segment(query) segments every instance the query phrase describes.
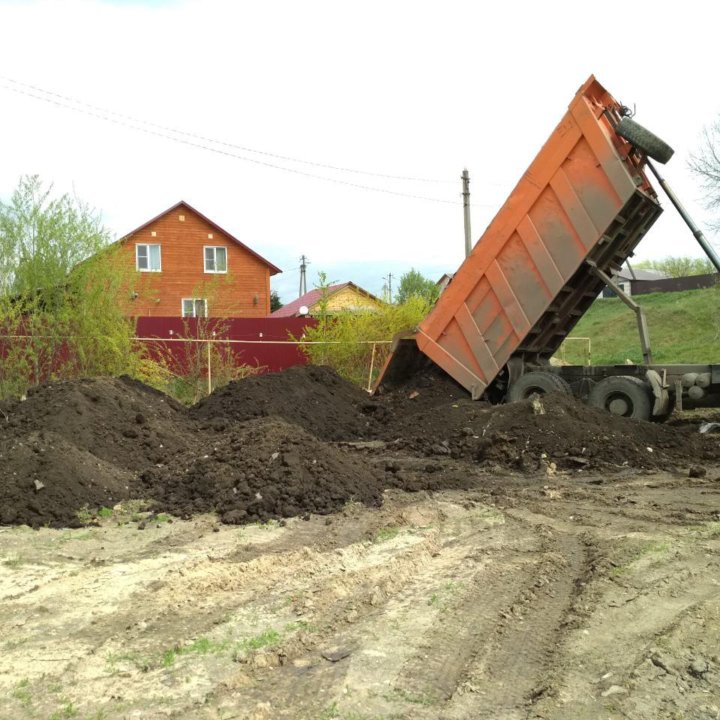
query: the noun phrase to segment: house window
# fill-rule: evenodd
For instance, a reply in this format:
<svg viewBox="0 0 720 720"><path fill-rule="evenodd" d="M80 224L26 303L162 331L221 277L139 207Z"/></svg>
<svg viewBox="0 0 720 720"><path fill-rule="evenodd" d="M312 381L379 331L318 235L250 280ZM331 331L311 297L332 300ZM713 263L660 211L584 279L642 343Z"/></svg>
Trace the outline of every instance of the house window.
<svg viewBox="0 0 720 720"><path fill-rule="evenodd" d="M182 317L207 317L207 300L203 298L183 298L182 303Z"/></svg>
<svg viewBox="0 0 720 720"><path fill-rule="evenodd" d="M153 272L161 272L161 248L160 244L136 244L136 268L138 271Z"/></svg>
<svg viewBox="0 0 720 720"><path fill-rule="evenodd" d="M227 251L225 247L219 246L204 246L204 268L206 273L227 273Z"/></svg>

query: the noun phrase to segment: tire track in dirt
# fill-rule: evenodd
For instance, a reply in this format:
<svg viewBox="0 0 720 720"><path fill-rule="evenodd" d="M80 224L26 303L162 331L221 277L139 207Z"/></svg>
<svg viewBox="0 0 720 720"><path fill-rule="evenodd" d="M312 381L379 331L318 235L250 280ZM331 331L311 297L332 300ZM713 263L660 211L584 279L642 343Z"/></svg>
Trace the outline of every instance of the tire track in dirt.
<svg viewBox="0 0 720 720"><path fill-rule="evenodd" d="M469 718L511 718L524 716L531 699L548 691L547 678L551 675L552 661L567 618L582 587L580 582L586 571L586 551L581 538L515 517L511 512L518 534L532 532L537 538L539 559L508 557L501 551L491 567L479 573L474 584L461 600L428 635L421 650L404 665L396 684L399 691L444 704L440 713L421 710L416 717Z"/></svg>

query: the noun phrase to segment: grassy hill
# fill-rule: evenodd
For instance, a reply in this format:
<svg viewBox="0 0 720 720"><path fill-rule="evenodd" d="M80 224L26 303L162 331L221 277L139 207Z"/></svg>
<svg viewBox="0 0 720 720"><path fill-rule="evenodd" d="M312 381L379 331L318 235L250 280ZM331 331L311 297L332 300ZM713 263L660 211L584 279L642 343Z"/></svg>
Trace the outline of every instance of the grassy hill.
<svg viewBox="0 0 720 720"><path fill-rule="evenodd" d="M653 361L659 363L720 363L720 286L715 288L672 293L657 293L638 296L634 298L645 310L648 322ZM587 337L591 339L592 365L621 364L628 359L638 363L642 361L637 325L634 313L617 298L597 300L571 333L571 338ZM566 343L564 350L564 361L573 364L583 363L586 343L578 341Z"/></svg>

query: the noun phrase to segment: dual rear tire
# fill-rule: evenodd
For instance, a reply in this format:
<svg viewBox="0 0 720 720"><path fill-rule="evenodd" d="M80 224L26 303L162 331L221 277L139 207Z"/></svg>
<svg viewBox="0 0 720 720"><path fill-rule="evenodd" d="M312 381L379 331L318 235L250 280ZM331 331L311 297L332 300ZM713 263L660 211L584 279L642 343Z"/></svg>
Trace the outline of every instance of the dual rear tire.
<svg viewBox="0 0 720 720"><path fill-rule="evenodd" d="M652 400L651 391L647 384L639 378L632 376L611 376L604 379L594 385L588 396L588 405L602 409L619 416L650 421L652 414Z"/></svg>
<svg viewBox="0 0 720 720"><path fill-rule="evenodd" d="M631 376L610 376L596 383L589 394L587 404L622 417L639 419L647 421L651 419L653 405L651 391L647 384L639 378ZM549 372L533 371L523 375L511 385L508 395L508 402L514 402L526 399L535 394L543 395L552 391L568 395L572 394L570 386L562 377Z"/></svg>

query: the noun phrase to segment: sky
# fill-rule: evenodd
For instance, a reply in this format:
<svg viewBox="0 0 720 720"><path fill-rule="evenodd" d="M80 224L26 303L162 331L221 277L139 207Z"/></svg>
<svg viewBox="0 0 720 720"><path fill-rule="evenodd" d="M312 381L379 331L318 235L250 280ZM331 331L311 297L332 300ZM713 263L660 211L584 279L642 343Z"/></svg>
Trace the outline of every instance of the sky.
<svg viewBox="0 0 720 720"><path fill-rule="evenodd" d="M71 192L97 209L114 237L120 237L183 199L285 272L271 281L285 303L298 296L300 255L308 257L308 288L314 286L321 270L330 282L352 281L379 296L389 273L396 289L398 278L411 267L434 279L456 270L465 255L460 175L465 167L470 171L473 242L477 240L564 113L577 88L592 74L618 99L637 110L635 119L675 147L675 155L662 172L717 249L720 239L709 232L701 191L687 164L690 154L699 149L703 129L720 116L717 49L720 3L634 0L623 4L556 0L507 2L395 0L267 0L263 2L207 0L0 0L0 199L7 199L23 174L37 174L58 192ZM667 201L666 211L637 249L636 260L703 253Z"/></svg>

